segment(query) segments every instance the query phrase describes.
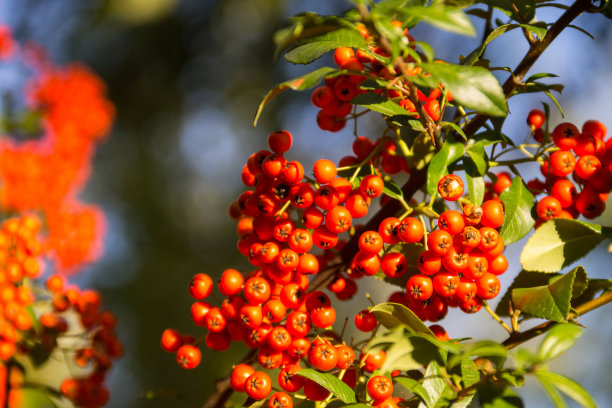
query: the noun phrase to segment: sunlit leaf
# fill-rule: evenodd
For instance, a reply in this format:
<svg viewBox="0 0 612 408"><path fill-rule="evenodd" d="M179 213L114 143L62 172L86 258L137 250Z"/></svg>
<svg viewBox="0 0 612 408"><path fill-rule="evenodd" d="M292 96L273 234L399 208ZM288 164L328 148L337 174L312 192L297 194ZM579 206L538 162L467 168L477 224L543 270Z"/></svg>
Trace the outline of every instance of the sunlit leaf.
<svg viewBox="0 0 612 408"><path fill-rule="evenodd" d="M323 67L316 70L291 80L286 81L277 85L268 92L260 103L254 119L254 125L255 127L265 105L281 93L288 89L298 90L303 90L311 88L315 86L327 75L336 70L330 67Z"/></svg>
<svg viewBox="0 0 612 408"><path fill-rule="evenodd" d="M302 369L297 374L297 375L310 379L329 391L345 403L350 404L357 403L354 390L334 375L317 371L313 369Z"/></svg>
<svg viewBox="0 0 612 408"><path fill-rule="evenodd" d="M542 224L529 239L522 251L520 259L522 265L525 270L545 272L556 272L585 256L605 238L601 235L602 228L575 220L563 219L554 219Z"/></svg>
<svg viewBox="0 0 612 408"><path fill-rule="evenodd" d="M505 219L501 229L500 234L506 245L517 241L529 233L532 229L535 223L531 213L534 203L534 198L529 190L520 177L514 177L511 187L504 191L499 197L504 205L505 215Z"/></svg>

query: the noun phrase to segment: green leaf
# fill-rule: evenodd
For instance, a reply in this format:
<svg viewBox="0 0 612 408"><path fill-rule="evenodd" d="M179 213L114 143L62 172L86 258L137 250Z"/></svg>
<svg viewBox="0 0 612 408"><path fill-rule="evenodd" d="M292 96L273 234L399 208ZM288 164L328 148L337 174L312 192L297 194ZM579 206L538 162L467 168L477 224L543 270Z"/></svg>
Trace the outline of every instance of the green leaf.
<svg viewBox="0 0 612 408"><path fill-rule="evenodd" d="M477 134L473 138L473 145L480 144L485 147L498 143L507 144L515 147L515 143L509 137L497 130L488 130Z"/></svg>
<svg viewBox="0 0 612 408"><path fill-rule="evenodd" d="M583 330L577 325L569 323L565 324L559 324L555 326L549 331L539 347L539 357L545 361L555 358L573 346L583 333Z"/></svg>
<svg viewBox="0 0 612 408"><path fill-rule="evenodd" d="M389 372L396 370L406 371L411 370L419 369L423 366L412 358L413 346L409 341L404 340L393 344L386 350L385 361L382 367L380 368L381 372Z"/></svg>
<svg viewBox="0 0 612 408"><path fill-rule="evenodd" d="M463 61L463 65L467 65L469 66L473 65L476 60L481 56L485 49L488 44L506 32L507 32L512 30L520 26L517 24L506 24L498 27L493 30L487 37L484 42L471 52Z"/></svg>
<svg viewBox="0 0 612 408"><path fill-rule="evenodd" d="M473 175L481 176L485 175L488 168L485 151L483 145L479 143L467 147L466 152L474 165L477 172Z"/></svg>
<svg viewBox="0 0 612 408"><path fill-rule="evenodd" d="M416 333L422 333L434 335L432 331L408 308L406 306L396 303L388 302L386 303L382 303L370 308L370 309L377 321L387 328L393 328L401 325L405 325L411 329Z"/></svg>
<svg viewBox="0 0 612 408"><path fill-rule="evenodd" d="M532 75L523 82L528 83L533 82L539 79L545 78L558 77L558 75L550 73L539 73Z"/></svg>
<svg viewBox="0 0 612 408"><path fill-rule="evenodd" d="M517 176L513 179L511 187L503 192L500 197L505 209L505 219L501 229L500 234L506 245L518 241L532 230L535 222L531 214L532 209L534 205L534 197L524 183L521 178Z"/></svg>
<svg viewBox="0 0 612 408"><path fill-rule="evenodd" d="M401 107L396 103L382 95L372 92L368 92L357 96L351 100L351 103L362 106L369 109L383 114L388 116L403 115L412 116L414 114Z"/></svg>
<svg viewBox="0 0 612 408"><path fill-rule="evenodd" d="M500 316L509 316L509 307L511 300L511 294L514 289L540 286L549 284L551 275L548 273L534 272L522 270L516 277L500 300L495 311Z"/></svg>
<svg viewBox="0 0 612 408"><path fill-rule="evenodd" d="M315 86L327 75L336 70L330 67L323 67L316 70L294 79L278 84L268 92L260 103L254 119L254 126L256 126L258 119L266 104L268 103L278 95L287 89L300 90L304 90Z"/></svg>
<svg viewBox="0 0 612 408"><path fill-rule="evenodd" d="M431 402L430 401L428 392L419 381L406 377L397 377L393 379L397 383L401 385L411 392L419 397L423 401L427 404L427 402Z"/></svg>
<svg viewBox="0 0 612 408"><path fill-rule="evenodd" d="M482 408L523 408L524 405L519 395L513 390L502 383L487 382L478 388L478 395L480 404Z"/></svg>
<svg viewBox="0 0 612 408"><path fill-rule="evenodd" d="M394 199L401 200L403 199L403 193L400 187L399 187L391 180L385 180L384 183L383 193L390 197Z"/></svg>
<svg viewBox="0 0 612 408"><path fill-rule="evenodd" d="M467 355L481 357L500 357L505 358L507 355L507 349L498 343L488 340L484 340L465 345L466 347L465 351Z"/></svg>
<svg viewBox="0 0 612 408"><path fill-rule="evenodd" d="M472 359L467 356L464 356L461 361L461 373L463 381L464 387L469 387L479 382L480 380L480 373L476 365Z"/></svg>
<svg viewBox="0 0 612 408"><path fill-rule="evenodd" d="M530 24L521 24L520 26L526 29L536 36L540 39L543 39L546 34L548 30L548 27L546 23L542 21L543 22L537 22Z"/></svg>
<svg viewBox="0 0 612 408"><path fill-rule="evenodd" d="M285 54L285 59L289 62L296 64L307 64L319 58L327 52L340 47L362 48L367 49L367 43L356 29L345 28L341 28L322 35L305 39L299 42L297 47Z"/></svg>
<svg viewBox="0 0 612 408"><path fill-rule="evenodd" d="M442 6L434 6L426 7L414 6L412 7L406 7L399 10L398 18L404 21L410 20L419 19L440 29L464 35L472 36L476 35L476 30L468 16L458 8Z"/></svg>
<svg viewBox="0 0 612 408"><path fill-rule="evenodd" d="M462 157L464 153L464 146L451 137L448 137L440 150L432 159L429 165L427 173L427 191L430 196L436 195L439 180L445 175L448 174L448 169L449 165Z"/></svg>
<svg viewBox="0 0 612 408"><path fill-rule="evenodd" d="M421 125L422 131L419 135L417 135L412 146L412 155L415 161L415 167L418 171L422 169L429 163L436 153L436 149L431 142L430 138L427 134L419 121L410 121L411 123L415 122Z"/></svg>
<svg viewBox="0 0 612 408"><path fill-rule="evenodd" d="M517 276L511 285L501 299L496 309L496 313L501 316L508 316L508 306L511 301L511 294L514 289L521 288L531 288L541 286L545 286L551 284L564 275L560 274L555 274L526 271L522 270ZM572 308L579 304L574 302L583 302L592 299L594 295L600 288L592 287L593 293L586 294L587 287L591 287L592 282L588 280L586 272L583 267L575 268L576 274L572 289Z"/></svg>
<svg viewBox="0 0 612 408"><path fill-rule="evenodd" d="M449 127L453 130L455 130L466 142L468 139L465 133L461 127L456 124L452 122L450 122L444 121L440 123L440 127L443 129ZM447 135L448 133L450 131L447 131Z"/></svg>
<svg viewBox="0 0 612 408"><path fill-rule="evenodd" d="M554 405L558 408L564 408L568 407L566 402L561 395L557 389L547 382L540 382L541 386L550 398Z"/></svg>
<svg viewBox="0 0 612 408"><path fill-rule="evenodd" d="M434 80L443 83L453 95L453 103L457 103L476 112L485 114L491 116L505 117L508 113L508 108L505 96L501 86L498 81L489 70L481 67L459 65L447 63L422 63L423 70L431 74Z"/></svg>
<svg viewBox="0 0 612 408"><path fill-rule="evenodd" d="M578 267L557 279L549 285L541 286L530 288L521 288L512 290L512 301L514 306L518 309L533 316L559 322L565 321L570 309L570 301L572 297L573 284L578 270L583 267Z"/></svg>
<svg viewBox="0 0 612 408"><path fill-rule="evenodd" d="M53 402L49 396L47 392L43 391L42 389L30 387L21 387L20 390L21 403L20 408L55 408L56 406Z"/></svg>
<svg viewBox="0 0 612 408"><path fill-rule="evenodd" d="M428 408L433 408L442 398L445 390L448 386L442 375L442 371L435 359L428 364L423 380L423 387L427 393L428 398L425 403Z"/></svg>
<svg viewBox="0 0 612 408"><path fill-rule="evenodd" d="M591 300L601 291L606 292L612 291L612 280L600 279L590 279L584 291L577 297L572 300L572 307L574 308Z"/></svg>
<svg viewBox="0 0 612 408"><path fill-rule="evenodd" d="M354 390L351 388L341 380L331 374L323 373L313 369L302 369L296 374L309 379L310 379L329 391L345 403L350 404L357 402Z"/></svg>
<svg viewBox="0 0 612 408"><path fill-rule="evenodd" d="M468 189L469 197L470 201L474 204L480 206L483 202L485 191L485 184L483 176L472 176L473 172L468 171L468 167L471 166L476 167L471 160L472 159L468 159L465 164L466 170L466 177Z"/></svg>
<svg viewBox="0 0 612 408"><path fill-rule="evenodd" d="M604 239L601 233L602 229L592 225L575 220L563 219L553 219L540 226L530 238L523 249L520 259L522 265L525 270L545 272L556 272L585 256Z"/></svg>
<svg viewBox="0 0 612 408"><path fill-rule="evenodd" d="M475 391L463 397L458 401L454 402L450 407L451 408L465 408L469 407L475 395Z"/></svg>
<svg viewBox="0 0 612 408"><path fill-rule="evenodd" d="M578 383L560 374L548 371L537 371L536 376L542 384L547 384L555 388L582 406L588 408L597 408L597 405L588 392Z"/></svg>

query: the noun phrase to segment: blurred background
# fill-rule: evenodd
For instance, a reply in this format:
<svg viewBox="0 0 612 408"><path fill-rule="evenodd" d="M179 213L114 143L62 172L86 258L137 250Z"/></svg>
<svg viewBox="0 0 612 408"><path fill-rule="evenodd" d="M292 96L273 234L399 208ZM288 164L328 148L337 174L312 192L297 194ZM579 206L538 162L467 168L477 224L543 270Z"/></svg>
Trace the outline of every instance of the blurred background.
<svg viewBox="0 0 612 408"><path fill-rule="evenodd" d="M179 369L172 355L163 353L158 345L161 332L169 327L198 336L203 332L190 321L190 298L186 290L191 275L202 271L216 277L227 267L248 268L236 249L235 224L226 216L228 206L242 190L239 173L249 154L264 147L269 132L283 128L292 131L296 142L288 157L302 161L307 169L321 156L336 161L350 149L353 129L332 134L318 130L309 92L282 94L265 109L257 128L251 126L259 100L275 84L304 73L312 67L294 66L273 57L272 34L288 16L307 9L322 14L339 13L351 6L347 1L273 0L3 0L0 4L0 23L11 25L17 40L40 42L57 62L83 61L106 81L110 98L118 109L113 134L97 153L94 174L82 196L87 201L101 205L109 220L105 254L101 261L76 277L79 284L101 290L106 305L119 316L119 330L126 352L110 374L111 407L199 407L213 390L214 380L228 373L243 349L235 345L226 353L203 352L203 364L191 372ZM600 119L611 131L609 96L612 92L609 68L612 64L612 31L608 20L600 16L582 15L575 23L594 34L596 41L570 28L558 38L532 72L552 72L567 86L559 99L569 120L580 126L587 119ZM610 306L580 319L589 328L572 353L555 362L555 368L584 384L602 407L612 406L608 369L612 364L612 353L607 352L612 329L607 316ZM411 31L414 37L434 45L436 56L454 62L477 46L478 38L458 38L423 25ZM452 311L442 323L453 337L477 337L504 339L504 331L483 312L476 318ZM524 54L527 45L517 30L493 42L486 53L493 65L513 67ZM540 106L543 96L521 96L512 100L504 133L521 142L529 132L524 120L529 110ZM589 276L610 278L609 255L602 245L584 263ZM507 287L519 271L521 241L505 250L511 265L502 282ZM529 406L553 406L535 383L529 382L522 392ZM394 288L378 282L370 291L377 302L384 301ZM374 138L380 134L378 121L364 122L359 133ZM541 19L553 22L561 10L543 11ZM365 305L363 290L346 307ZM563 120L553 106L553 125ZM600 221L612 226L611 210ZM320 64L331 64L329 55Z"/></svg>

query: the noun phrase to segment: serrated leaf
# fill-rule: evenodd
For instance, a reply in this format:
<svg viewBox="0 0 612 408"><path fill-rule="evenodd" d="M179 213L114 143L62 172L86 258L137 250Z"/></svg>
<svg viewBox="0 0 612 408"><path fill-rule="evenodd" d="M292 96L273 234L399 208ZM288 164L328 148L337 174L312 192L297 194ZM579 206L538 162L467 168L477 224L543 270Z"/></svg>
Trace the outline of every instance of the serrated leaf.
<svg viewBox="0 0 612 408"><path fill-rule="evenodd" d="M553 327L546 335L546 336L540 345L538 355L544 361L550 360L560 355L573 346L583 333L582 328L574 324L569 323L565 324L559 324Z"/></svg>
<svg viewBox="0 0 612 408"><path fill-rule="evenodd" d="M419 7L421 6L405 7L398 11L398 18L404 21L411 19L412 20L416 18L443 30L465 35L472 36L476 35L476 30L468 16L458 8L452 7L441 6Z"/></svg>
<svg viewBox="0 0 612 408"><path fill-rule="evenodd" d="M511 296L512 290L518 288L535 287L549 284L551 275L547 273L526 271L522 270L516 277L505 293L501 298L496 308L495 312L500 316L509 316L509 307L511 300Z"/></svg>
<svg viewBox="0 0 612 408"><path fill-rule="evenodd" d="M504 205L505 213L505 219L500 231L500 234L506 245L518 241L530 232L536 223L531 214L532 209L534 205L534 198L529 190L520 177L517 176L513 179L511 187L504 191L499 197Z"/></svg>
<svg viewBox="0 0 612 408"><path fill-rule="evenodd" d="M308 38L299 42L298 46L285 54L285 59L289 62L296 64L307 64L319 58L327 52L340 47L362 48L367 49L367 43L356 29L343 28L338 29L319 36Z"/></svg>
<svg viewBox="0 0 612 408"><path fill-rule="evenodd" d="M329 391L345 403L350 404L357 402L354 390L351 388L341 380L331 374L323 373L313 369L302 369L297 374L297 375L310 379Z"/></svg>
<svg viewBox="0 0 612 408"><path fill-rule="evenodd" d="M545 286L551 284L564 275L560 274L554 274L539 272L534 272L522 270L517 276L501 299L496 309L496 313L501 316L508 316L508 306L511 300L511 294L514 289L521 288L531 288L541 286ZM576 274L572 289L572 308L581 303L573 303L583 301L592 299L592 295L582 296L585 291L591 284L583 267L580 266L575 269ZM593 290L593 295L598 291Z"/></svg>
<svg viewBox="0 0 612 408"><path fill-rule="evenodd" d="M448 168L450 164L459 159L464 155L464 146L453 138L449 136L438 153L435 154L429 165L427 173L427 191L430 196L436 195L439 180L445 175L448 174Z"/></svg>
<svg viewBox="0 0 612 408"><path fill-rule="evenodd" d="M390 180L385 180L387 181L384 181L383 193L388 196L394 199L401 200L403 199L403 193L400 187L397 186L394 182Z"/></svg>
<svg viewBox="0 0 612 408"><path fill-rule="evenodd" d="M372 307L370 309L377 321L387 328L391 328L403 325L407 326L416 333L421 333L434 335L432 331L409 309L405 306L397 303L389 302L385 303L382 303Z"/></svg>
<svg viewBox="0 0 612 408"><path fill-rule="evenodd" d="M603 236L592 225L575 220L563 219L554 219L542 224L529 239L522 251L520 259L522 265L525 270L544 272L556 272L583 257L604 240Z"/></svg>
<svg viewBox="0 0 612 408"><path fill-rule="evenodd" d="M469 387L479 382L480 380L480 373L476 365L472 359L467 356L464 356L461 361L461 373L464 387Z"/></svg>
<svg viewBox="0 0 612 408"><path fill-rule="evenodd" d="M572 289L578 267L562 276L550 284L531 288L521 288L512 290L512 302L515 308L533 316L559 322L565 321L570 309L570 302L572 295Z"/></svg>
<svg viewBox="0 0 612 408"><path fill-rule="evenodd" d="M423 380L423 387L427 393L428 399L424 404L429 408L434 408L443 396L445 390L448 386L442 375L442 371L435 359L428 364Z"/></svg>
<svg viewBox="0 0 612 408"><path fill-rule="evenodd" d="M287 89L300 90L304 90L315 86L327 75L336 70L330 67L323 67L316 70L291 80L278 84L268 92L260 103L254 119L254 126L256 126L258 119L266 104L268 103L278 95Z"/></svg>
<svg viewBox="0 0 612 408"><path fill-rule="evenodd" d="M350 103L362 106L369 109L383 114L387 116L404 115L409 116L413 116L414 114L401 107L396 103L382 95L372 92L368 92L358 95L352 99Z"/></svg>
<svg viewBox="0 0 612 408"><path fill-rule="evenodd" d="M500 84L490 71L484 68L475 66L468 66L445 63L423 63L421 66L425 72L430 73L435 81L443 83L453 95L453 103L457 103L476 112L492 116L505 117L508 112L508 108L505 95Z"/></svg>
<svg viewBox="0 0 612 408"><path fill-rule="evenodd" d="M548 371L536 371L536 376L543 385L545 383L555 388L585 408L597 408L597 405L588 392L578 383L560 374Z"/></svg>

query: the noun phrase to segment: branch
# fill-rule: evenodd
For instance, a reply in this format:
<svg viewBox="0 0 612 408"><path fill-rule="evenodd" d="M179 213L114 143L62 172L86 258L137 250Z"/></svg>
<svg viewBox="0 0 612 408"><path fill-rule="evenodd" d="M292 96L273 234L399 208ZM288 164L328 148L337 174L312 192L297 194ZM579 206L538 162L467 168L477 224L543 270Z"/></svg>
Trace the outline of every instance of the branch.
<svg viewBox="0 0 612 408"><path fill-rule="evenodd" d="M544 333L559 323L554 321L548 321L523 332L516 332L502 343L507 349L511 349ZM612 291L603 294L599 297L584 303L575 308L576 313L579 315L585 314L612 301Z"/></svg>
<svg viewBox="0 0 612 408"><path fill-rule="evenodd" d="M526 54L510 76L503 85L504 93L508 99L512 93L522 81L524 77L546 49L561 32L580 14L591 9L591 5L589 0L578 0L570 7L563 14L549 29L543 39L532 44ZM474 134L488 119L488 115L479 114L472 119L466 126L464 130L468 137Z"/></svg>

